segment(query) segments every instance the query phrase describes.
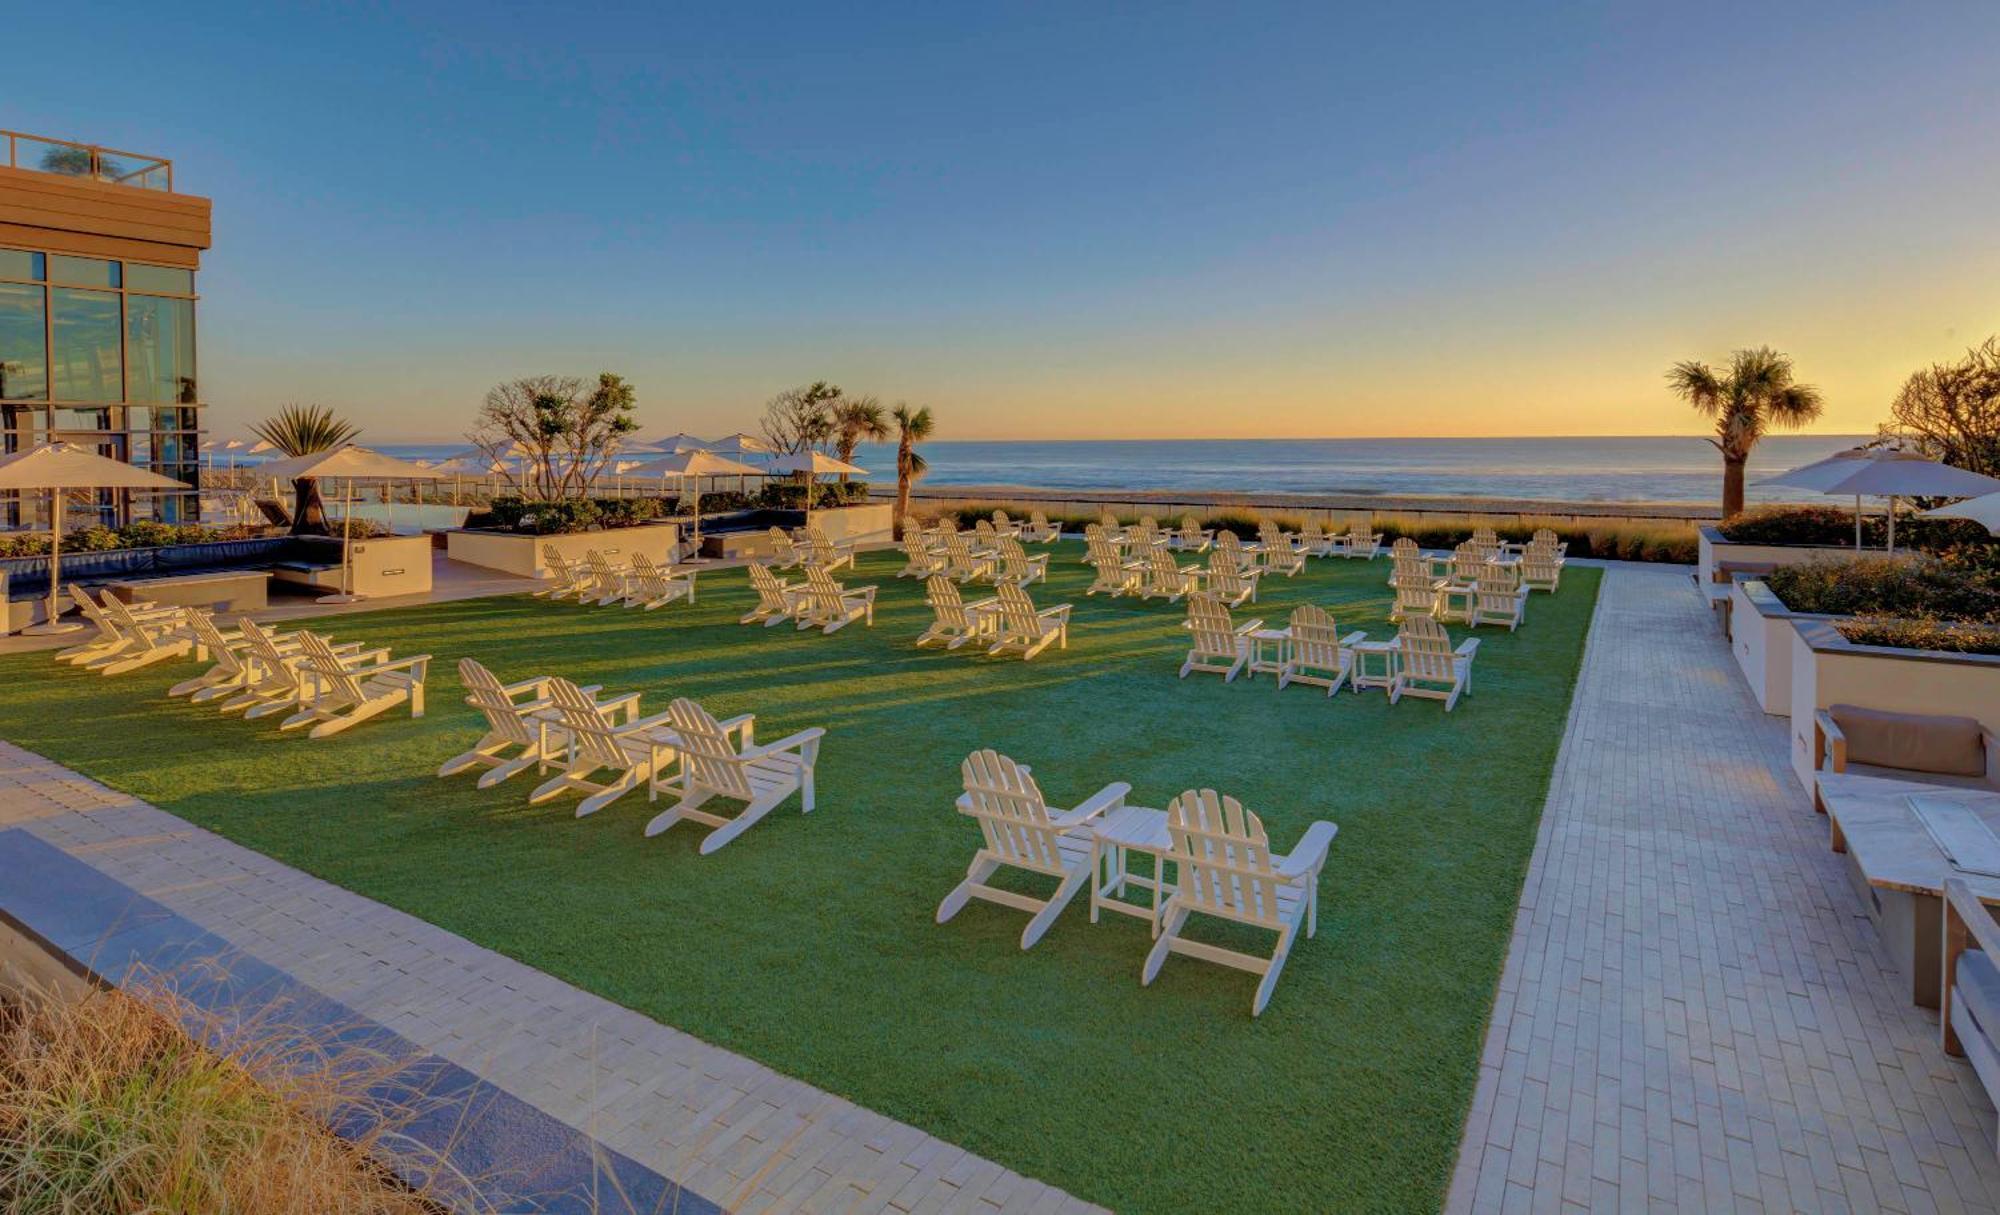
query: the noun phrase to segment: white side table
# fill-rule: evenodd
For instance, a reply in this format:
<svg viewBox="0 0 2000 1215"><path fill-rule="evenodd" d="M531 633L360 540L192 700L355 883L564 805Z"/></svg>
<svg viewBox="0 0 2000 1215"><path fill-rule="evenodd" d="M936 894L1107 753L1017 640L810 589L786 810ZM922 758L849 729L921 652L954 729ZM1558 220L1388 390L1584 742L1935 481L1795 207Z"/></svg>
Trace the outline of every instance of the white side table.
<svg viewBox="0 0 2000 1215"><path fill-rule="evenodd" d="M1399 644L1396 640L1358 642L1350 648L1355 662L1349 681L1356 694L1371 688L1390 689L1396 676L1400 654Z"/></svg>
<svg viewBox="0 0 2000 1215"><path fill-rule="evenodd" d="M1092 872L1090 898L1090 921L1098 922L1100 909L1147 919L1153 936L1157 937L1163 893L1171 895L1176 887L1164 880L1164 867L1171 845L1166 812L1126 804L1096 819L1092 827ZM1153 857L1152 877L1132 875L1128 869L1129 854L1135 851ZM1129 885L1151 891L1150 905L1128 902L1122 897Z"/></svg>
<svg viewBox="0 0 2000 1215"><path fill-rule="evenodd" d="M1289 628L1276 629L1264 628L1251 631L1243 636L1248 656L1246 670L1250 679L1260 672L1277 675L1282 673L1289 656L1291 637Z"/></svg>

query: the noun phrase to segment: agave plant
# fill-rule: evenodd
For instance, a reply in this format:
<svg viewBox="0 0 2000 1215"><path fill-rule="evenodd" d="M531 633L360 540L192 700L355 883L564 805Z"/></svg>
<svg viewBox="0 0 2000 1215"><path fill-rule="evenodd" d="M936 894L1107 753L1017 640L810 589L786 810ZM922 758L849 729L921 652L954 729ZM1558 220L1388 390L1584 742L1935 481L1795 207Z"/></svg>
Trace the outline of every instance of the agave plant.
<svg viewBox="0 0 2000 1215"><path fill-rule="evenodd" d="M287 404L275 415L251 426L252 432L288 457L297 457L332 448L351 441L360 433L359 428L339 417L327 406ZM330 535L317 478L295 478L292 535Z"/></svg>

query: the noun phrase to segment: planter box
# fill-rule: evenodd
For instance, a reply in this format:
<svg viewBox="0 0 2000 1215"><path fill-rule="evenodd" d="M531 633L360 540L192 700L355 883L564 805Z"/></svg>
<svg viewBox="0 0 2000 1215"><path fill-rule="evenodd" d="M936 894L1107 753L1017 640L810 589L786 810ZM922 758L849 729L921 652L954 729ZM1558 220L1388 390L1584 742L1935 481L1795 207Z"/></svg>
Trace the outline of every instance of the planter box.
<svg viewBox="0 0 2000 1215"><path fill-rule="evenodd" d="M432 544L428 535L387 537L353 541L349 548L348 592L370 599L428 593L433 587ZM274 580L328 594L343 590L339 539L316 542L326 551L289 569L284 563L273 567Z"/></svg>
<svg viewBox="0 0 2000 1215"><path fill-rule="evenodd" d="M537 536L481 529L457 529L445 532L449 559L529 578L546 578L549 571L543 560L544 545L553 547L566 561L580 561L588 550L596 550L615 563L628 562L633 554L642 554L657 564L671 564L679 541L679 526L672 524L650 524L642 526L557 535Z"/></svg>
<svg viewBox="0 0 2000 1215"><path fill-rule="evenodd" d="M814 510L811 515L812 524L822 529L830 540L837 544L862 546L893 541L893 524L894 508L892 504L866 503Z"/></svg>
<svg viewBox="0 0 2000 1215"><path fill-rule="evenodd" d="M1761 580L1734 580L1729 588L1730 634L1732 653L1765 714L1790 715L1794 629L1798 623L1831 621L1841 617L1791 612Z"/></svg>
<svg viewBox="0 0 2000 1215"><path fill-rule="evenodd" d="M1718 598L1718 588L1727 584L1731 578L1730 566L1768 567L1801 564L1815 560L1848 560L1858 556L1888 559L1888 554L1882 549L1865 549L1858 551L1849 545L1833 546L1779 544L1745 544L1728 541L1715 525L1703 525L1698 530L1699 555L1697 576L1703 593Z"/></svg>
<svg viewBox="0 0 2000 1215"><path fill-rule="evenodd" d="M1965 654L1859 645L1847 641L1825 620L1799 621L1793 627L1790 694L1792 763L1796 775L1809 793L1813 787L1814 712L1839 704L1901 712L1964 716L1977 719L1990 730L2000 731L2000 656Z"/></svg>

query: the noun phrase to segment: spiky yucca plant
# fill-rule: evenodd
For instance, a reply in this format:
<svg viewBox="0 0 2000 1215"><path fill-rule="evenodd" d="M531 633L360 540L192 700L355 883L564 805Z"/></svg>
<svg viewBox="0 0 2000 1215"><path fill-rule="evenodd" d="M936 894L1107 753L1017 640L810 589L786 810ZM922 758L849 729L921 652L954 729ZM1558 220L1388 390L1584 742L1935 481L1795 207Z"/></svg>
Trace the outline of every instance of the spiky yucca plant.
<svg viewBox="0 0 2000 1215"><path fill-rule="evenodd" d="M321 405L286 404L272 417L253 425L252 432L288 457L297 457L336 447L351 441L359 435L359 428L337 416L331 408ZM317 478L298 478L294 482L293 534L330 535Z"/></svg>

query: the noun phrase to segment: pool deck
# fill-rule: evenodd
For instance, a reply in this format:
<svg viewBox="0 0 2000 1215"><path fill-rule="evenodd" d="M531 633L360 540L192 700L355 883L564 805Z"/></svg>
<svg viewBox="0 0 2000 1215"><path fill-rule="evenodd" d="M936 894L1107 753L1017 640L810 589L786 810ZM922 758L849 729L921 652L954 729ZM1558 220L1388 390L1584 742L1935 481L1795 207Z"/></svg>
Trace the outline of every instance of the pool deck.
<svg viewBox="0 0 2000 1215"><path fill-rule="evenodd" d="M1607 572L1518 915L1447 1210L1993 1211L2000 1208L1994 1113L1967 1064L1941 1053L1936 1016L1914 1007L1828 845L1827 830L1789 769L1786 719L1763 715L1685 572L1625 565Z"/></svg>
<svg viewBox="0 0 2000 1215"><path fill-rule="evenodd" d="M1787 762L1784 722L1758 711L1683 567L1608 567L1501 982L1447 1210L2000 1210L1994 1113L1965 1064L1940 1053L1935 1017L1909 1006ZM1095 1208L932 1137L584 992L414 918L306 875L11 745L0 743L0 827L20 827L471 1072L732 1211L1071 1212Z"/></svg>

